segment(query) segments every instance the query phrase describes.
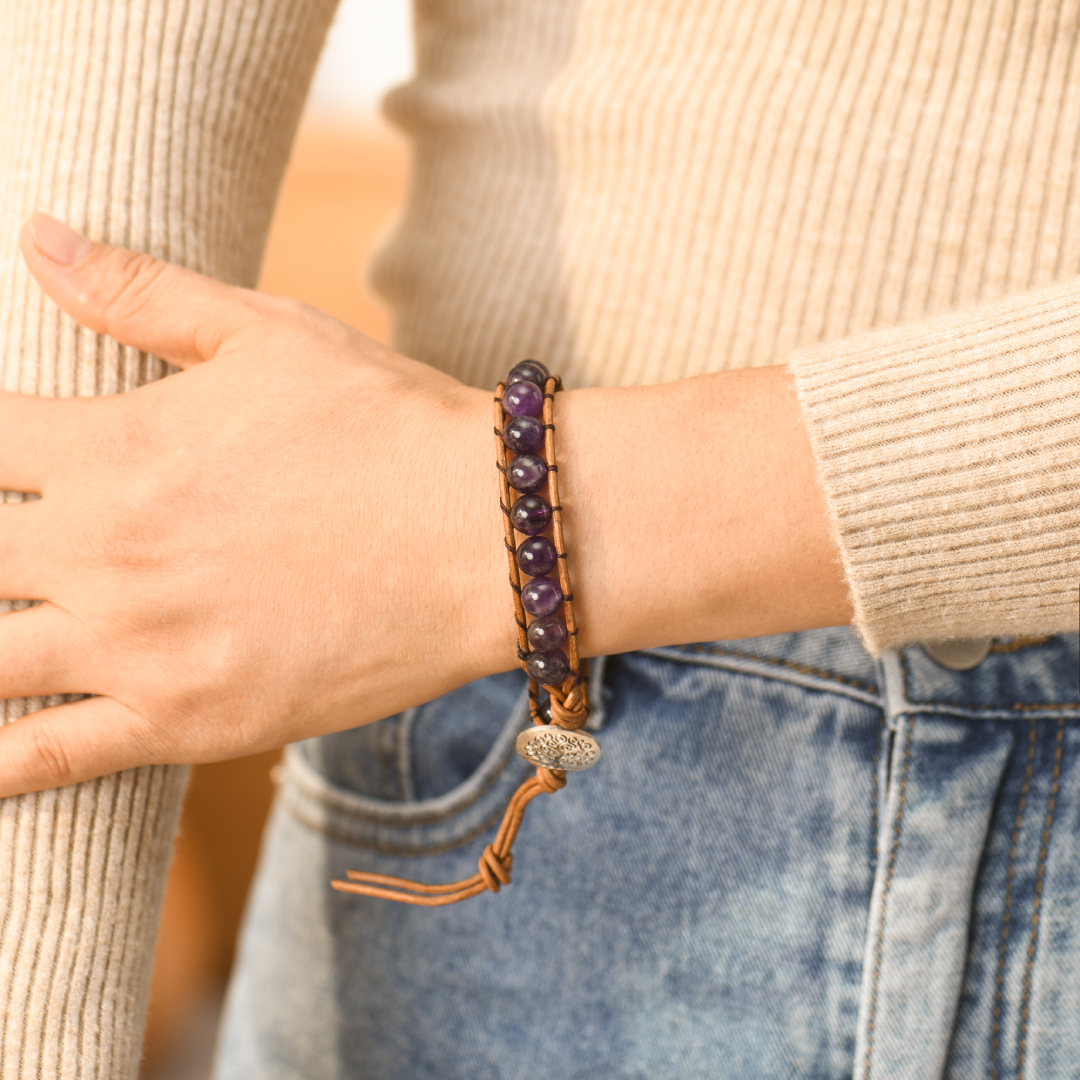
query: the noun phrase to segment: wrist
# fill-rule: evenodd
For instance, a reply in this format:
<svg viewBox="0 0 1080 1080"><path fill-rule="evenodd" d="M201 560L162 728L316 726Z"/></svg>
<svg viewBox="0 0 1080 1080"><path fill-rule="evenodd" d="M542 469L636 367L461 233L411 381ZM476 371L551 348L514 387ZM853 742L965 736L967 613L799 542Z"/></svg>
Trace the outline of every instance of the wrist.
<svg viewBox="0 0 1080 1080"><path fill-rule="evenodd" d="M493 391L461 386L453 411L452 422L459 469L449 482L453 487L451 518L457 524L453 534L456 593L452 602L457 630L451 645L449 663L461 666L461 683L517 667L516 632L512 599L508 583L492 418Z"/></svg>

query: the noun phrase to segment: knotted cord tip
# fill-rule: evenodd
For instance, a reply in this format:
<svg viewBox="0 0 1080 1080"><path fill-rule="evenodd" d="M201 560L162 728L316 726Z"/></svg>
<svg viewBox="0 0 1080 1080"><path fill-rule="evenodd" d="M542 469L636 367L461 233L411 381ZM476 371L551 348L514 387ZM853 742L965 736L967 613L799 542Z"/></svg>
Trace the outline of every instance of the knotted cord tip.
<svg viewBox="0 0 1080 1080"><path fill-rule="evenodd" d="M489 844L484 848L478 863L479 874L487 888L492 892L497 893L503 885L509 885L511 881L511 872L513 860L513 853L507 853L502 859L495 851L493 845Z"/></svg>

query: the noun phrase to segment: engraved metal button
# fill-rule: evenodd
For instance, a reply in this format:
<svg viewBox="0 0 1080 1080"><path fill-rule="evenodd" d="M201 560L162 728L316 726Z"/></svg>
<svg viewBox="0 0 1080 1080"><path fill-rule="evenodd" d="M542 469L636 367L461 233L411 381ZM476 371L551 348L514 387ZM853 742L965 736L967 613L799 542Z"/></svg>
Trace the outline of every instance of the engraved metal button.
<svg viewBox="0 0 1080 1080"><path fill-rule="evenodd" d="M964 671L972 669L980 664L990 653L993 638L980 638L978 639L960 639L940 642L922 643L921 648L939 665L951 670Z"/></svg>
<svg viewBox="0 0 1080 1080"><path fill-rule="evenodd" d="M553 770L570 771L581 771L594 765L601 756L600 744L594 736L583 730L570 730L554 725L539 725L523 731L516 740L516 751L531 764Z"/></svg>

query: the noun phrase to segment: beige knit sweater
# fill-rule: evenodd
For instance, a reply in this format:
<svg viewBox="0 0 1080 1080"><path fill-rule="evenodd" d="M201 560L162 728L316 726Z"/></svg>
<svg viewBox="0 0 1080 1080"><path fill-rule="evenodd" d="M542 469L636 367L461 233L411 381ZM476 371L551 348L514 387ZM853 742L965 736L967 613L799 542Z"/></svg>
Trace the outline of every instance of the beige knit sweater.
<svg viewBox="0 0 1080 1080"><path fill-rule="evenodd" d="M417 10L419 78L390 97L389 114L415 138L416 162L409 213L373 273L396 310L399 348L476 384L492 385L510 357L537 354L576 384L654 382L728 367L792 363L866 643L874 651L915 640L1076 630L1080 537L1080 0L474 0L424 0ZM0 322L3 388L43 394L113 393L162 374L160 364L76 328L42 299L15 255L16 230L32 208L45 208L98 237L142 249L231 281L253 283L294 125L333 4L326 0L3 0L0 192ZM145 769L59 792L8 800L0 808L0 1077L133 1077L161 889L184 778L180 769ZM7 720L43 703L8 702Z"/></svg>

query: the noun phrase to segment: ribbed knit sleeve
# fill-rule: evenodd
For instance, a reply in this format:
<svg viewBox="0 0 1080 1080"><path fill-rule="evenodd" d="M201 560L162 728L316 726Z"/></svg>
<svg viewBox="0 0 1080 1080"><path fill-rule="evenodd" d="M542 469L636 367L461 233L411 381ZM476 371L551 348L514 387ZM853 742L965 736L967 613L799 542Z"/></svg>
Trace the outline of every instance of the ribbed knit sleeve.
<svg viewBox="0 0 1080 1080"><path fill-rule="evenodd" d="M0 34L5 58L0 80L0 379L4 390L58 396L122 392L165 374L161 362L79 328L44 298L18 256L17 237L23 220L36 208L48 211L96 238L139 249L231 282L254 285L274 201L308 83L334 7L334 0L5 0L0 6ZM183 768L156 766L0 803L0 1080L47 1077L122 1080L136 1075L158 915L184 783ZM0 718L6 723L57 700L5 701Z"/></svg>
<svg viewBox="0 0 1080 1080"><path fill-rule="evenodd" d="M416 144L412 207L375 268L375 281L394 302L398 340L404 350L478 386L494 386L509 357L535 355L559 370L570 386L649 384L727 369L793 363L865 640L870 649L943 638L1046 633L1077 629L1080 457L1080 305L1080 13L1075 0L856 0L551 0L543 5L443 3L418 5L418 77L390 102Z"/></svg>
<svg viewBox="0 0 1080 1080"><path fill-rule="evenodd" d="M873 651L922 640L1040 634L1077 629L1080 580L1080 281L1069 281L980 307L818 347L793 357L796 380L841 549L859 629Z"/></svg>

